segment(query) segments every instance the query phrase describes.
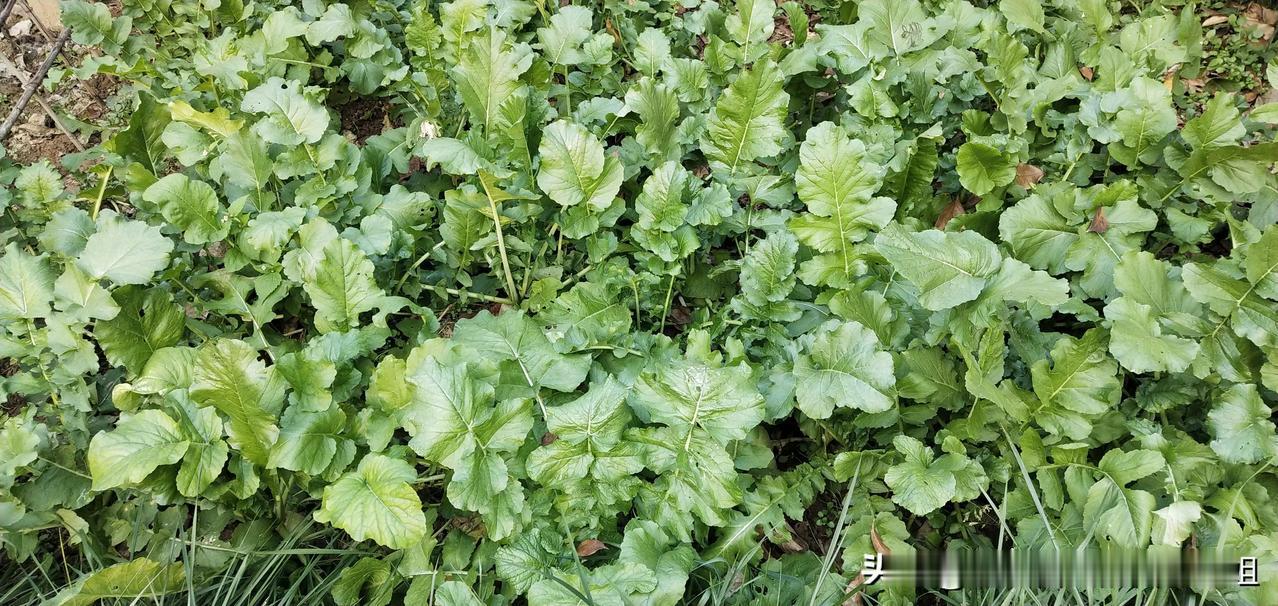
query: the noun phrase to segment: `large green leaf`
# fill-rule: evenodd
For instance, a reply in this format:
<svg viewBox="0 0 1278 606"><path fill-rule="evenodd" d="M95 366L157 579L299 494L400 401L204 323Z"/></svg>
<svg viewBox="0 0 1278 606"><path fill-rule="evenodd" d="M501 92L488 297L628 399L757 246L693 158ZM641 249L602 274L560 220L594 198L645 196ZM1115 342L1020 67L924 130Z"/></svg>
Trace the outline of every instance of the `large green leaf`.
<svg viewBox="0 0 1278 606"><path fill-rule="evenodd" d="M831 321L800 340L803 353L795 360L794 373L797 380L798 407L808 416L820 419L828 418L837 407L848 407L872 413L887 412L894 404L893 386L894 378L892 355L881 350L875 334L857 322L845 322Z"/></svg>
<svg viewBox="0 0 1278 606"><path fill-rule="evenodd" d="M187 586L184 566L180 562L164 565L143 556L130 561L112 565L94 572L54 597L51 603L60 606L89 606L101 600L125 600L138 601L145 598L158 599L162 596L180 591Z"/></svg>
<svg viewBox="0 0 1278 606"><path fill-rule="evenodd" d="M107 279L118 284L144 284L150 281L153 275L168 265L169 254L173 249L173 242L162 235L159 228L150 226L143 222L123 219L110 212L104 212L99 216L97 231L89 237L77 261L78 265L93 279Z"/></svg>
<svg viewBox="0 0 1278 606"><path fill-rule="evenodd" d="M203 244L224 239L229 232L230 225L225 216L223 208L213 188L203 181L192 180L179 172L162 178L147 188L143 194L143 199L158 206L166 220L184 231L184 239L191 244Z"/></svg>
<svg viewBox="0 0 1278 606"><path fill-rule="evenodd" d="M934 230L913 233L895 223L887 225L875 239L875 247L892 265L895 270L920 289L919 303L929 310L946 309L977 298L988 282L1001 266L1001 255L993 244L975 232L946 233Z"/></svg>
<svg viewBox="0 0 1278 606"><path fill-rule="evenodd" d="M88 463L93 480L93 490L101 490L140 483L159 466L172 464L181 460L190 444L180 433L176 422L166 414L157 410L146 410L123 417L113 431L97 433L89 446Z"/></svg>
<svg viewBox="0 0 1278 606"><path fill-rule="evenodd" d="M0 319L13 320L42 318L47 316L51 310L50 305L53 299L53 279L43 259L29 255L18 249L17 244L11 242L5 247L3 257L0 257Z"/></svg>
<svg viewBox="0 0 1278 606"><path fill-rule="evenodd" d="M702 149L708 159L730 174L734 174L756 159L773 155L781 151L786 132L784 125L790 96L782 89L783 78L774 62L765 59L739 75L719 99L709 118L705 139L701 143Z"/></svg>
<svg viewBox="0 0 1278 606"><path fill-rule="evenodd" d="M390 549L403 549L415 544L425 536L427 529L421 501L411 485L417 480L417 472L406 462L370 452L361 460L357 469L346 474L324 489L322 507L313 514L318 521L327 522L347 532L356 541L370 539Z"/></svg>
<svg viewBox="0 0 1278 606"><path fill-rule="evenodd" d="M226 427L230 444L246 459L259 466L267 466L271 448L280 433L276 422L284 396L284 383L277 372L259 359L257 351L243 341L230 339L216 339L201 348L195 362L189 396L199 404L213 407L226 418Z"/></svg>
<svg viewBox="0 0 1278 606"><path fill-rule="evenodd" d="M284 145L314 144L322 138L328 126L329 117L323 106L310 98L303 92L299 83L276 77L272 77L245 94L239 108L245 112L264 114L254 127L255 132L267 142Z"/></svg>
<svg viewBox="0 0 1278 606"><path fill-rule="evenodd" d="M485 311L469 319L458 322L452 337L459 343L493 360L504 360L512 363L525 383L533 389L544 387L561 391L569 391L576 388L585 378L589 365L589 359L579 355L564 355L557 352L542 330L522 312L512 311L495 316Z"/></svg>
<svg viewBox="0 0 1278 606"><path fill-rule="evenodd" d="M1278 455L1278 440L1270 407L1263 401L1254 385L1235 385L1220 395L1208 416L1209 425L1215 438L1210 444L1223 461L1233 463L1256 463Z"/></svg>
<svg viewBox="0 0 1278 606"><path fill-rule="evenodd" d="M562 206L573 206L584 203L597 210L602 210L610 206L620 187L622 180L622 167L617 158L606 155L602 144L584 128L571 122L561 120L551 124L544 131L539 150L541 165L536 184L553 200Z"/></svg>
<svg viewBox="0 0 1278 606"><path fill-rule="evenodd" d="M798 216L790 225L803 243L821 252L834 253L842 264L844 273L850 272L856 255L852 247L865 237L870 230L881 228L891 220L897 206L891 199L872 196L881 186L885 169L873 163L867 156L864 143L849 137L843 130L828 121L811 128L800 150L800 165L796 174L798 196L807 206L809 213Z"/></svg>
<svg viewBox="0 0 1278 606"><path fill-rule="evenodd" d="M344 238L339 238L329 242L322 250L320 259L314 266L313 274L302 284L316 309L316 325L321 332L342 331L360 326L360 314L371 310L384 298L384 293L375 280L373 264L353 242Z"/></svg>
<svg viewBox="0 0 1278 606"><path fill-rule="evenodd" d="M961 146L955 158L961 184L975 195L984 195L996 188L1011 184L1016 175L1016 161L994 147L983 143L969 142Z"/></svg>
<svg viewBox="0 0 1278 606"><path fill-rule="evenodd" d="M158 289L145 290L139 287L126 287L117 290L112 294L120 310L114 318L97 322L93 332L110 363L124 367L134 374L140 374L153 354L160 349L176 345L184 335L186 318L182 310L174 301L172 295Z"/></svg>

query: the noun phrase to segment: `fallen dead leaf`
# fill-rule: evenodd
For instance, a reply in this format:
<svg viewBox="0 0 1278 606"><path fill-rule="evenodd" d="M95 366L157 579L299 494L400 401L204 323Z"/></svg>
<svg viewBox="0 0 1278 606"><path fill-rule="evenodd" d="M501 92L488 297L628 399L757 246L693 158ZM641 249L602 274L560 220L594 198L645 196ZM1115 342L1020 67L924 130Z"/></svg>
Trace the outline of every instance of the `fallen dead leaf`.
<svg viewBox="0 0 1278 606"><path fill-rule="evenodd" d="M597 539L588 539L581 542L576 549L577 555L581 557L588 557L600 551L607 549L607 546L601 541Z"/></svg>
<svg viewBox="0 0 1278 606"><path fill-rule="evenodd" d="M1244 10L1243 15L1247 22L1246 27L1254 32L1259 42L1267 42L1273 39L1275 31L1275 26L1278 22L1278 11L1264 7L1256 3L1252 3Z"/></svg>
<svg viewBox="0 0 1278 606"><path fill-rule="evenodd" d="M787 540L779 545L782 550L788 553L800 553L806 551L806 546L794 539Z"/></svg>
<svg viewBox="0 0 1278 606"><path fill-rule="evenodd" d="M1203 28L1209 28L1229 22L1227 15L1218 14L1214 14L1203 20L1202 25Z"/></svg>
<svg viewBox="0 0 1278 606"><path fill-rule="evenodd" d="M870 537L872 545L876 552L887 556L892 554L891 549L886 546L878 532L876 527L872 525L870 532Z"/></svg>
<svg viewBox="0 0 1278 606"><path fill-rule="evenodd" d="M934 225L938 229L943 230L954 217L965 213L965 209L959 199L957 198L942 210Z"/></svg>
<svg viewBox="0 0 1278 606"><path fill-rule="evenodd" d="M1087 231L1094 233L1103 234L1108 230L1109 224L1104 214L1104 207L1097 209L1096 213L1088 227Z"/></svg>
<svg viewBox="0 0 1278 606"><path fill-rule="evenodd" d="M1020 187L1027 189L1031 188L1036 184L1041 181L1044 176L1044 171L1040 168L1031 164L1026 164L1022 163L1017 165L1016 172L1015 183Z"/></svg>

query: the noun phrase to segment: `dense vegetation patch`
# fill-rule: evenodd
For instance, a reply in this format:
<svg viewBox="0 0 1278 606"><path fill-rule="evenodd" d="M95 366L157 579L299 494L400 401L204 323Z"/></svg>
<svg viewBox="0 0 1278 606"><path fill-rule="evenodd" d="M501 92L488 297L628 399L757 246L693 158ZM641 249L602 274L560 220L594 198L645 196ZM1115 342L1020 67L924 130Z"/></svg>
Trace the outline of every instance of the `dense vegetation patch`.
<svg viewBox="0 0 1278 606"><path fill-rule="evenodd" d="M121 6L66 0L62 19L86 53L58 79L112 76L132 102L127 124L92 150L56 163L0 164L0 349L4 416L0 428L0 539L6 576L0 602L242 603L619 605L916 603L915 588L863 584L862 554L957 547L1172 549L1278 558L1278 442L1271 407L1278 399L1278 114L1265 9L1179 6L1176 2L876 0L852 3L612 1L557 5L525 0L222 2L128 0ZM1199 588L1209 600L1248 604L1276 591L1272 573L1263 589ZM1167 593L1115 593L1113 599L1158 603ZM1041 602L1078 595L1029 591L1012 598Z"/></svg>

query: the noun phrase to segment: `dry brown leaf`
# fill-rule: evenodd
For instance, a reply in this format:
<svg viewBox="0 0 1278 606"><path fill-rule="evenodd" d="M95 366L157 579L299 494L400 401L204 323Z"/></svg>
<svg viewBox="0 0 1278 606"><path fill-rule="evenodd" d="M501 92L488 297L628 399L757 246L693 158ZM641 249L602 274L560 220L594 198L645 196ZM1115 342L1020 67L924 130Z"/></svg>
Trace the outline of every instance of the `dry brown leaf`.
<svg viewBox="0 0 1278 606"><path fill-rule="evenodd" d="M870 532L870 537L872 545L876 552L888 556L892 554L891 549L885 544L877 531L876 527L872 526Z"/></svg>
<svg viewBox="0 0 1278 606"><path fill-rule="evenodd" d="M945 207L941 212L934 225L938 229L943 230L954 217L965 213L965 209L959 199L956 199Z"/></svg>
<svg viewBox="0 0 1278 606"><path fill-rule="evenodd" d="M588 539L583 541L577 546L576 550L578 557L588 557L603 550L607 549L607 546L601 541L597 539Z"/></svg>
<svg viewBox="0 0 1278 606"><path fill-rule="evenodd" d="M1246 19L1251 22L1256 24L1267 25L1271 27L1278 26L1278 10L1272 9L1253 2L1247 6L1243 13Z"/></svg>
<svg viewBox="0 0 1278 606"><path fill-rule="evenodd" d="M1223 24L1228 22L1228 18L1226 15L1218 14L1213 14L1202 21L1202 28L1208 28Z"/></svg>
<svg viewBox="0 0 1278 606"><path fill-rule="evenodd" d="M1094 217L1089 226L1087 231L1094 233L1103 234L1108 230L1109 224L1104 214L1104 207L1098 208Z"/></svg>
<svg viewBox="0 0 1278 606"><path fill-rule="evenodd" d="M780 544L779 547L784 551L788 553L800 553L806 551L806 546L795 539L791 539Z"/></svg>
<svg viewBox="0 0 1278 606"><path fill-rule="evenodd" d="M864 583L864 578L863 574L859 573L849 583L846 587L844 593L852 596L844 601L841 606L862 606L861 591L857 590Z"/></svg>
<svg viewBox="0 0 1278 606"><path fill-rule="evenodd" d="M1017 165L1016 172L1015 183L1022 188L1029 189L1042 180L1045 174L1043 170L1035 165L1022 163Z"/></svg>

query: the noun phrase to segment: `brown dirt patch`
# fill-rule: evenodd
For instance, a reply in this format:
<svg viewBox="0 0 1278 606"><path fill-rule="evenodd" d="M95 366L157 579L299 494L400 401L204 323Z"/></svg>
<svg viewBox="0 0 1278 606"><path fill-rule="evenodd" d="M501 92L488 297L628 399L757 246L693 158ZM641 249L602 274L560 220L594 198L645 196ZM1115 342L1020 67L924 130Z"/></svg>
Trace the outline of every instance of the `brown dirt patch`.
<svg viewBox="0 0 1278 606"><path fill-rule="evenodd" d="M355 141L362 144L368 138L379 134L393 127L390 114L390 104L385 100L378 98L366 98L356 97L337 107L341 122L342 132L354 137Z"/></svg>
<svg viewBox="0 0 1278 606"><path fill-rule="evenodd" d="M102 130L112 125L119 112L113 112L113 100L119 89L118 81L110 76L100 75L83 81L70 76L64 77L51 92L41 87L36 93L59 117L64 124L86 149L99 142ZM32 17L20 2L3 25L4 34L0 39L0 120L7 116L22 94L24 84L37 70L52 46L51 40L33 24ZM39 103L34 99L28 103L3 144L9 157L22 165L44 160L60 167L65 156L78 151L68 135L62 131ZM54 68L76 65L88 50L68 42ZM21 35L9 35L11 29Z"/></svg>

